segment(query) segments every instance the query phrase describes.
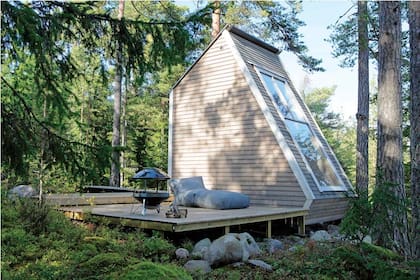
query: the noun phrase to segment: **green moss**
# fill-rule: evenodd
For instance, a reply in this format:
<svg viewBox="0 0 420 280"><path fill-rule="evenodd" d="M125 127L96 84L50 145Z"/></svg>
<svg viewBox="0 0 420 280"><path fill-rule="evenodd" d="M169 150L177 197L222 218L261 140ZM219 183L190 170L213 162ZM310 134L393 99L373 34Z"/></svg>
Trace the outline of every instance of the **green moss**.
<svg viewBox="0 0 420 280"><path fill-rule="evenodd" d="M126 267L122 273L116 273L112 274L110 279L117 279L113 277L123 280L131 280L144 279L151 280L155 279L176 280L187 280L192 278L184 269L170 264L159 264L147 261Z"/></svg>
<svg viewBox="0 0 420 280"><path fill-rule="evenodd" d="M386 248L379 246L371 244L365 243L363 243L362 246L363 251L367 253L368 254L372 254L378 257L379 258L393 260L402 260L403 258L395 252Z"/></svg>
<svg viewBox="0 0 420 280"><path fill-rule="evenodd" d="M77 271L80 275L85 277L88 276L95 276L99 277L101 275L107 274L120 269L126 265L127 265L127 261L124 257L117 253L104 253L97 255L86 261L80 264Z"/></svg>

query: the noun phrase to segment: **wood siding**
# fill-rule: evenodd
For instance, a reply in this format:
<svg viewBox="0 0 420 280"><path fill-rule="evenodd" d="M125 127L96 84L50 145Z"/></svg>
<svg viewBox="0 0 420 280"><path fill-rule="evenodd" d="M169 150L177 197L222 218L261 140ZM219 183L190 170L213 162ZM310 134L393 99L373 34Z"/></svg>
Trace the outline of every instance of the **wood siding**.
<svg viewBox="0 0 420 280"><path fill-rule="evenodd" d="M309 210L309 214L306 218L306 224L310 225L311 224L322 223L342 219L348 207L348 198L334 198L332 199L320 199L314 200Z"/></svg>
<svg viewBox="0 0 420 280"><path fill-rule="evenodd" d="M261 205L302 207L305 201L305 197L254 97L224 38L221 35L176 86L173 91L172 177L177 178L193 176L202 176L207 187L211 189L220 189L241 192L250 196L252 204Z"/></svg>
<svg viewBox="0 0 420 280"><path fill-rule="evenodd" d="M260 91L289 147L292 151L316 199L319 198L341 198L346 196L346 192L328 191L320 192L320 191L298 148L295 144L284 123L278 113L269 95L266 91L256 71L255 66L260 67L271 72L276 75L285 79L288 83L306 116L312 129L319 139L324 149L331 161L339 176L347 188L351 190L352 188L347 179L339 163L321 132L314 119L294 87L277 54L271 52L266 49L259 46L234 33L230 33L234 42L238 49Z"/></svg>

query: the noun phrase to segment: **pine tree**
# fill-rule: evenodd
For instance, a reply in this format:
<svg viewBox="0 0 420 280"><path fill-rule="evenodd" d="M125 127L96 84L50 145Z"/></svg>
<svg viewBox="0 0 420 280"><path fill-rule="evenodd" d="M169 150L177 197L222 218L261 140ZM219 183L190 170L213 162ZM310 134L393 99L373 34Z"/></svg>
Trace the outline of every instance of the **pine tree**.
<svg viewBox="0 0 420 280"><path fill-rule="evenodd" d="M368 160L369 114L369 66L368 31L367 27L368 23L367 5L367 1L358 1L358 83L358 111L356 115L357 123L357 145L356 168L356 187L361 199L367 200L368 192L368 184L369 180L368 171Z"/></svg>
<svg viewBox="0 0 420 280"><path fill-rule="evenodd" d="M41 138L47 140L46 146L47 168L60 165L63 171L83 181L87 178L104 178L102 163L110 160L109 139L104 142L108 133L101 130L109 125L104 123L90 129L86 119L76 120L74 109L79 108L78 118L88 112L94 113L95 108L82 106L77 102L87 99L91 104L106 107L107 98L111 93L103 95L103 103L96 103L95 94L89 92L86 99L77 92L76 84L84 78L87 82L93 78L85 71L95 65L98 69L93 76L99 75L105 77L109 71L117 50L121 46L124 57L124 67L131 70L136 79L144 81L149 73L173 64L183 62L187 54L191 49L191 31L197 23L201 23L208 10L201 10L187 17L168 9L168 13L174 16L169 18L161 18L159 13L142 15L134 15L121 21L112 14L112 3L100 2L36 1L32 2L12 1L1 1L2 47L2 157L3 175L7 176L14 173L24 177L24 181L30 181L33 176L29 171L35 169L32 164L39 160ZM85 57L99 58L100 62L84 61L91 64L79 64L74 53L76 47L84 51ZM46 117L44 120L41 108L44 98L46 102ZM89 115L88 117L102 122L105 118ZM106 78L102 80L104 88L110 88ZM86 139L82 141L79 133L85 133ZM142 2L138 5L151 5L151 2ZM43 129L48 137L42 136Z"/></svg>
<svg viewBox="0 0 420 280"><path fill-rule="evenodd" d="M122 63L123 65L123 59L122 44L119 40L116 42L117 46L115 63L115 67L114 94L114 112L113 117L112 150L111 168L110 181L110 186L115 186L120 187L120 149L121 143L120 139L121 117L121 106L123 70ZM124 0L119 0L118 13L118 21L121 23L124 15ZM122 33L122 26L117 24L118 33Z"/></svg>
<svg viewBox="0 0 420 280"><path fill-rule="evenodd" d="M379 34L378 85L378 118L377 131L378 135L377 164L377 175L376 188L388 188L399 200L402 206L405 204L406 196L404 182L404 176L402 152L402 131L401 127L402 121L401 87L401 13L400 2L379 2ZM379 207L379 211L387 211L389 220L393 225L393 232L380 232L380 241L384 242L398 250L406 254L408 246L407 214L405 210L387 205L383 202ZM382 230L378 228L378 232Z"/></svg>
<svg viewBox="0 0 420 280"><path fill-rule="evenodd" d="M216 0L217 1L213 1L212 23L212 31L211 35L213 39L217 36L220 31L220 20L221 12L220 5L220 1Z"/></svg>
<svg viewBox="0 0 420 280"><path fill-rule="evenodd" d="M420 202L420 79L419 75L420 71L420 17L420 2L412 1L409 4L409 16L410 38L410 47L411 51L410 64L410 94L411 98L410 111L410 122L411 126L410 137L411 165L411 177L412 221L412 234L411 238L412 242L412 252L414 258L420 259L420 210L419 206ZM420 275L420 268L417 269L417 274Z"/></svg>

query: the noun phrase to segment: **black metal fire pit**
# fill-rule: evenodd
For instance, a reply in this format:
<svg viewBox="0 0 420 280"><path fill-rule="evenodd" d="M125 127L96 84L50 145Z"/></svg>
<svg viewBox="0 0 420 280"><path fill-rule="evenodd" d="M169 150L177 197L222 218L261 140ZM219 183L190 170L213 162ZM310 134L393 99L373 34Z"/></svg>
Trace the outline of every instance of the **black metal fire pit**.
<svg viewBox="0 0 420 280"><path fill-rule="evenodd" d="M141 215L146 215L146 209L156 209L159 214L160 210L160 203L169 198L169 192L165 192L159 191L159 182L168 180L170 177L163 171L157 168L148 167L141 170L134 175L131 180L144 180L144 190L140 190L133 193L133 197L137 200L143 204ZM154 182L156 190L147 190L147 181Z"/></svg>

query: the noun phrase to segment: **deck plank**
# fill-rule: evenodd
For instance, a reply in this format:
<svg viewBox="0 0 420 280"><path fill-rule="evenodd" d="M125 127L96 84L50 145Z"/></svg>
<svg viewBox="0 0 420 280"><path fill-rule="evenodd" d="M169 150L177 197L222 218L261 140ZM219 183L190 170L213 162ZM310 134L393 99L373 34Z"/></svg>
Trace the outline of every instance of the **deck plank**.
<svg viewBox="0 0 420 280"><path fill-rule="evenodd" d="M220 210L199 208L183 207L188 209L188 214L186 218L166 218L165 213L168 209L168 204L162 204L160 214L154 209L147 209L145 216L140 215L139 204L112 204L108 205L100 205L82 206L62 207L58 208L65 213L69 218L84 220L84 213L90 213L91 215L105 217L111 222L147 229L175 232L181 232L239 225L252 223L265 222L290 218L301 218L307 215L308 211L301 208L293 208L291 207L279 208L259 206L253 206L243 209L238 209ZM133 212L137 207L137 212Z"/></svg>

